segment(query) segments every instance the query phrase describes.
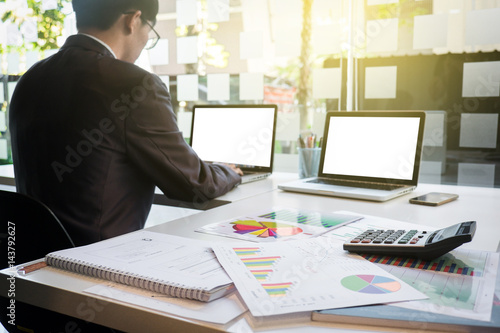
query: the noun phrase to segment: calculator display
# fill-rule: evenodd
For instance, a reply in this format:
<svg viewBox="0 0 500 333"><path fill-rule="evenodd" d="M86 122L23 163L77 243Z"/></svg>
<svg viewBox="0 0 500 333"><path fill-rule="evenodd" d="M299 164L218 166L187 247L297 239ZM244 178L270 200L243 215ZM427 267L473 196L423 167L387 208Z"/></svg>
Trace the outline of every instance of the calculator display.
<svg viewBox="0 0 500 333"><path fill-rule="evenodd" d="M435 233L434 237L431 236L431 238L429 241L429 243L440 241L440 240L455 236L460 227L460 223L459 225L455 225L439 230Z"/></svg>

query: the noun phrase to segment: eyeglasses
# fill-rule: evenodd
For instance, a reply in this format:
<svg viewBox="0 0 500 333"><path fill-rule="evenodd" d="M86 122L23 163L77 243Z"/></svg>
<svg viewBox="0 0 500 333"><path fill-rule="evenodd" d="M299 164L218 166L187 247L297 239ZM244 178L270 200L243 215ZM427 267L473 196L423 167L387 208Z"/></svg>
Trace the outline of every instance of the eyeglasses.
<svg viewBox="0 0 500 333"><path fill-rule="evenodd" d="M154 28L152 24L150 24L147 20L140 18L149 26L151 30L150 31L149 38L144 48L144 49L149 50L155 47L157 44L160 38L160 36L156 30Z"/></svg>
<svg viewBox="0 0 500 333"><path fill-rule="evenodd" d="M157 44L160 38L160 36L151 23L147 20L141 16L141 20L151 28L148 40L144 48L144 49L149 50L155 47ZM135 11L128 11L122 13L126 15L135 13Z"/></svg>

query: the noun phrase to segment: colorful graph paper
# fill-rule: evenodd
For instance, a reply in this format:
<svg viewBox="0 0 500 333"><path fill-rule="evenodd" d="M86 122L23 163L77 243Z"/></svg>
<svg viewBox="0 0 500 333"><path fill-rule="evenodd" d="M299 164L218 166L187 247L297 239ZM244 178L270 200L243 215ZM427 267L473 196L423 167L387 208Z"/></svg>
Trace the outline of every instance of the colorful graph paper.
<svg viewBox="0 0 500 333"><path fill-rule="evenodd" d="M322 213L310 211L301 210L285 209L278 209L274 211L260 216L260 217L291 222L296 223L326 228L331 228L353 220L357 219L357 217L350 215L341 214L333 213Z"/></svg>
<svg viewBox="0 0 500 333"><path fill-rule="evenodd" d="M247 268L267 268L272 267L275 263L275 262L281 258L280 256L271 256L267 257L261 257L241 258L241 260Z"/></svg>
<svg viewBox="0 0 500 333"><path fill-rule="evenodd" d="M269 269L267 270L251 270L251 272L258 281L266 281L273 271Z"/></svg>
<svg viewBox="0 0 500 333"><path fill-rule="evenodd" d="M391 256L377 255L363 255L363 257L373 263L377 263L401 267L421 269L430 271L451 273L469 276L475 276L479 277L483 274L485 262L484 258L473 258L469 257L464 260L460 260L451 254L447 254L434 260L425 260L413 258L407 258Z"/></svg>
<svg viewBox="0 0 500 333"><path fill-rule="evenodd" d="M401 289L401 284L393 279L387 277L374 275L353 275L345 277L341 280L341 284L346 288L352 291L369 294L379 294L390 293L395 292Z"/></svg>
<svg viewBox="0 0 500 333"><path fill-rule="evenodd" d="M281 297L286 296L287 292L293 284L290 282L286 282L284 283L276 283L262 284L262 286L267 293L272 297Z"/></svg>
<svg viewBox="0 0 500 333"><path fill-rule="evenodd" d="M277 238L281 236L291 236L299 234L304 231L300 228L296 227L286 224L274 222L270 222L253 220L239 220L231 223L233 226L234 232L240 234L249 234L264 238L272 237Z"/></svg>
<svg viewBox="0 0 500 333"><path fill-rule="evenodd" d="M256 255L260 252L260 248L256 247L252 247L248 248L233 248L233 249L237 255L237 256L241 257L242 256L252 256Z"/></svg>

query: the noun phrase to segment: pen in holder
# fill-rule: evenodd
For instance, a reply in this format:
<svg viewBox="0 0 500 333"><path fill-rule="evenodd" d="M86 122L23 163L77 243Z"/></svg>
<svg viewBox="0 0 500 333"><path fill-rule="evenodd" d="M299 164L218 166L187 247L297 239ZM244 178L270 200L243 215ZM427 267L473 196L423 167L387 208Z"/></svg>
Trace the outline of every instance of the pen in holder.
<svg viewBox="0 0 500 333"><path fill-rule="evenodd" d="M319 164L321 153L321 148L298 148L299 162L299 177L302 178L317 177L318 175Z"/></svg>

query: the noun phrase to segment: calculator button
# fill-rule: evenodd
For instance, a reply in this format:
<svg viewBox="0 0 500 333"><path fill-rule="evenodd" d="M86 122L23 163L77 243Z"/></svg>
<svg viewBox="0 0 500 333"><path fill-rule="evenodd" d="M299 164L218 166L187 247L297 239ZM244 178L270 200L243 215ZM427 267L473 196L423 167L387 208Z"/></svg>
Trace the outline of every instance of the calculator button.
<svg viewBox="0 0 500 333"><path fill-rule="evenodd" d="M371 241L371 239L364 239L360 242L363 243L370 243Z"/></svg>
<svg viewBox="0 0 500 333"><path fill-rule="evenodd" d="M354 239L349 242L351 243L358 243L362 240L360 239Z"/></svg>
<svg viewBox="0 0 500 333"><path fill-rule="evenodd" d="M386 244L393 244L394 242L394 240L388 239L383 242Z"/></svg>
<svg viewBox="0 0 500 333"><path fill-rule="evenodd" d="M403 239L398 242L400 244L407 244L408 242L408 240Z"/></svg>

